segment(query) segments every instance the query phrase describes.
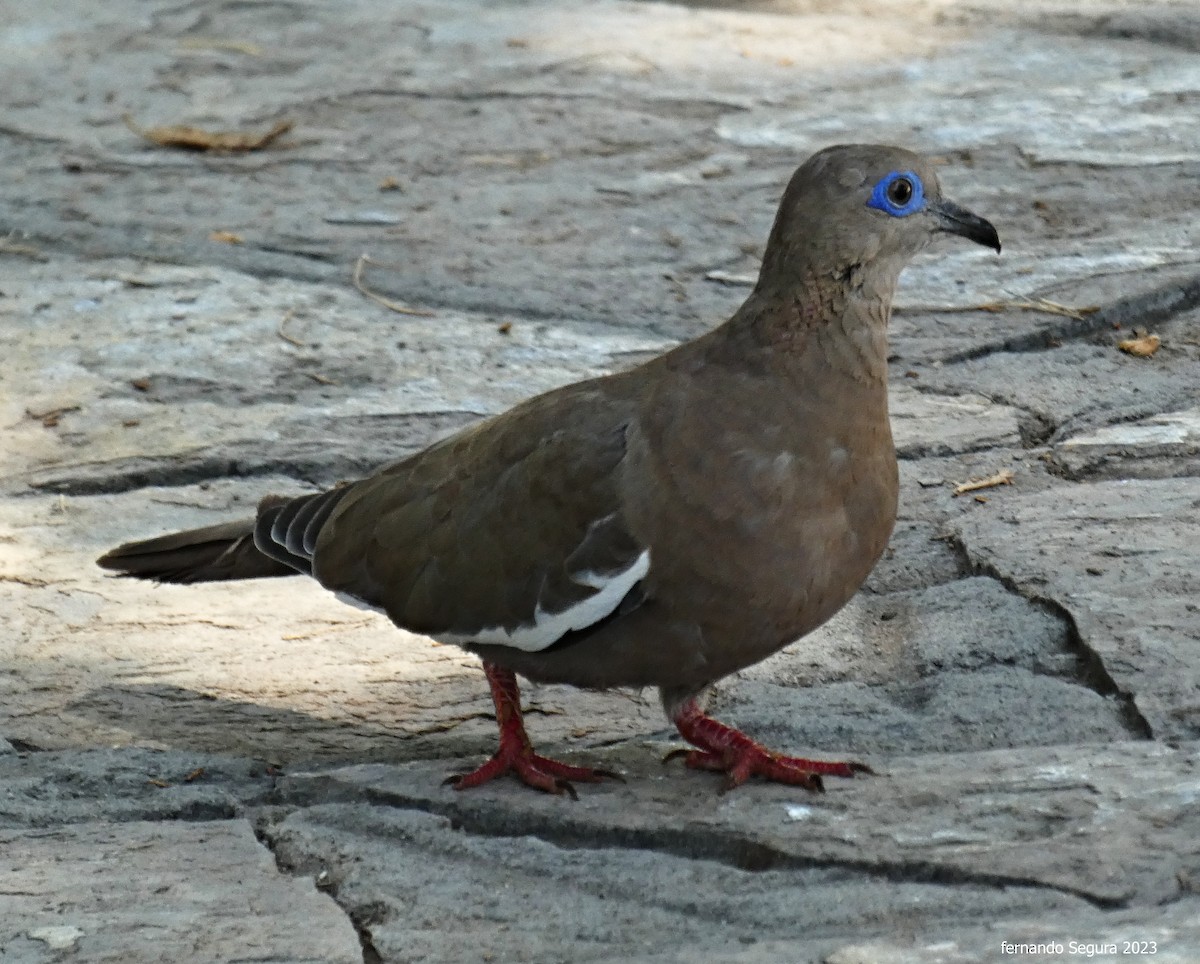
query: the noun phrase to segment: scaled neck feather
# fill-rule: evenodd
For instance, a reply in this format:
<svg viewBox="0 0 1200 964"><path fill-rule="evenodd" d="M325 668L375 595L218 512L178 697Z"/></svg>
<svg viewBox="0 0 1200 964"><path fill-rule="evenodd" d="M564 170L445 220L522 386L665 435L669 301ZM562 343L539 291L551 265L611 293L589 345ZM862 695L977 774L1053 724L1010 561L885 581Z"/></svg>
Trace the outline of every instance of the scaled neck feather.
<svg viewBox="0 0 1200 964"><path fill-rule="evenodd" d="M744 345L743 350L766 349L786 367L807 368L814 364L826 365L844 375L866 382L887 382L887 329L897 273L854 265L832 271L793 273L781 282L764 270L753 293L727 324L731 338Z"/></svg>

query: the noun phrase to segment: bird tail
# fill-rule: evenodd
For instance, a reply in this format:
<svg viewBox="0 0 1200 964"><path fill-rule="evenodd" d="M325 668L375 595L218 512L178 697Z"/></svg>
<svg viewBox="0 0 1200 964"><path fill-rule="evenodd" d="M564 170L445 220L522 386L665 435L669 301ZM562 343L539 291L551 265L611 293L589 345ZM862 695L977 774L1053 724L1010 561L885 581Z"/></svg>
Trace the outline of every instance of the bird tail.
<svg viewBox="0 0 1200 964"><path fill-rule="evenodd" d="M311 574L311 559L319 529L345 492L346 488L336 488L325 492L293 498L269 497L260 502L257 518L172 533L150 539L126 543L106 553L97 560L98 565L127 577L170 583L191 583Z"/></svg>
<svg viewBox="0 0 1200 964"><path fill-rule="evenodd" d="M177 532L146 540L126 543L106 553L97 560L98 565L126 576L168 583L188 583L231 580L271 576L295 575L296 570L262 553L255 545L253 535L255 520L248 519L208 527Z"/></svg>

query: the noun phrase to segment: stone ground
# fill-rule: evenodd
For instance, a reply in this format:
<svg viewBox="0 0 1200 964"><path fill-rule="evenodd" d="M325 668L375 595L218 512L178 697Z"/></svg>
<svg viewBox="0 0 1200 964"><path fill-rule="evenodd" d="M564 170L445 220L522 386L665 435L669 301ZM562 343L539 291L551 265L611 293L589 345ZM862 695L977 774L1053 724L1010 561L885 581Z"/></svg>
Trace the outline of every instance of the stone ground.
<svg viewBox="0 0 1200 964"><path fill-rule="evenodd" d="M1200 277L1196 212L1200 194L1200 8L1190 3L909 0L730 3L233 0L60 5L0 0L0 426L0 840L0 961L344 961L949 962L1056 959L1200 961ZM439 784L489 751L495 732L475 661L342 605L301 580L164 588L107 578L92 559L124 539L245 514L264 492L300 490L355 474L542 389L632 363L721 321L747 292L782 184L810 150L845 139L901 142L942 158L946 192L999 225L1004 256L948 244L907 271L893 325L893 408L904 489L894 544L862 593L829 626L719 688L722 714L780 748L867 759L881 776L830 785L822 797L758 783L721 796L716 777L659 764L673 741L652 695L528 687L532 731L544 749L621 768L629 782L582 787L576 804L501 782L461 795ZM178 124L262 131L281 119L296 126L268 149L240 155L191 153L151 145L121 121ZM352 268L365 251L362 286L423 313L400 314L355 289ZM1122 353L1117 341L1150 332L1162 339L1151 358ZM955 495L955 484L1004 472L1012 483ZM1043 952L1007 953L1003 942L1043 944ZM1098 311L1053 314L1046 302Z"/></svg>

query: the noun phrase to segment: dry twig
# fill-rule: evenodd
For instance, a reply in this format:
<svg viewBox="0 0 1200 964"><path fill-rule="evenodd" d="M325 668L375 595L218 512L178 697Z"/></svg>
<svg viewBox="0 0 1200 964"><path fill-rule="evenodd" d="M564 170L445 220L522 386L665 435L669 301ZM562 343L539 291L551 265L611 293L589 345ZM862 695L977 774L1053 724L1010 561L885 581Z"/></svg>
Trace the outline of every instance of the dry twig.
<svg viewBox="0 0 1200 964"><path fill-rule="evenodd" d="M81 411L81 405L68 405L40 412L35 412L27 408L25 412L26 416L33 420L40 420L43 426L49 428L57 427L63 416L69 413Z"/></svg>
<svg viewBox="0 0 1200 964"><path fill-rule="evenodd" d="M307 345L300 340L289 335L284 330L287 323L296 315L296 308L289 308L282 317L277 327L277 332L278 337L299 348L303 348Z"/></svg>
<svg viewBox="0 0 1200 964"><path fill-rule="evenodd" d="M26 257L37 261L44 262L49 260L49 256L39 249L31 245L23 244L12 241L12 234L0 240L0 254L8 254Z"/></svg>
<svg viewBox="0 0 1200 964"><path fill-rule="evenodd" d="M989 302L975 305L930 305L906 306L904 311L911 312L950 313L962 313L980 311L995 313L1010 311L1031 311L1062 316L1077 320L1081 320L1100 310L1100 306L1071 307L1045 299L1036 298L1028 300L1019 299Z"/></svg>
<svg viewBox="0 0 1200 964"><path fill-rule="evenodd" d="M368 289L362 281L362 275L363 267L367 264L379 264L372 261L367 254L362 254L356 262L352 277L352 283L357 290L373 301L392 311L407 315L423 317L435 317L435 313L427 310L413 308L388 299Z"/></svg>
<svg viewBox="0 0 1200 964"><path fill-rule="evenodd" d="M244 55L257 58L263 56L263 49L255 43L217 38L195 37L183 38L179 43L181 49L191 51L225 51L244 54Z"/></svg>
<svg viewBox="0 0 1200 964"><path fill-rule="evenodd" d="M1015 473L1009 469L1003 469L992 475L982 479L972 480L956 485L953 491L954 496L983 489L1004 485L1011 485Z"/></svg>

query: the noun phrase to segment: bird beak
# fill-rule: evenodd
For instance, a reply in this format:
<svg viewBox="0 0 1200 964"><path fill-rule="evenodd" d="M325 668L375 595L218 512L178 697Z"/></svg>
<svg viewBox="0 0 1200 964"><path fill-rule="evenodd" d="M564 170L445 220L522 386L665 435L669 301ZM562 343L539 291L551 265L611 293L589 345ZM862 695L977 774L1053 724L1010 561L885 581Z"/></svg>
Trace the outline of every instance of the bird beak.
<svg viewBox="0 0 1200 964"><path fill-rule="evenodd" d="M1001 244L995 227L988 221L950 201L943 199L932 205L930 209L937 223L937 230L962 236L979 244L993 248L998 254L1001 250Z"/></svg>

